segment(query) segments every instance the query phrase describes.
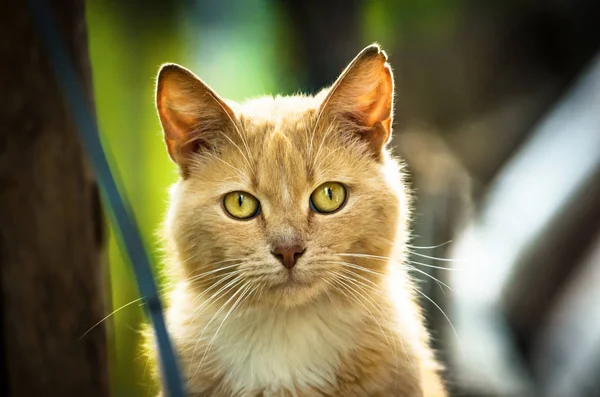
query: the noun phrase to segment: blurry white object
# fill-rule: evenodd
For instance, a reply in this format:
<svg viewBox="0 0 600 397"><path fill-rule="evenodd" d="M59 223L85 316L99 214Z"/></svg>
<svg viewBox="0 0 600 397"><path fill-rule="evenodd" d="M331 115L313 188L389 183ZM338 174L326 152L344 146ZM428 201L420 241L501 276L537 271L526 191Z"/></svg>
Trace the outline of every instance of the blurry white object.
<svg viewBox="0 0 600 397"><path fill-rule="evenodd" d="M600 57L598 57L577 84L537 127L531 137L501 171L490 189L479 215L468 225L452 247L451 254L461 271L452 272L451 282L454 292L451 316L461 342L454 355L460 379L478 390L493 390L502 396L529 396L532 390L504 330L501 318L498 314L497 304L504 287L519 259L544 231L552 221L573 198L578 189L590 182L600 167Z"/></svg>

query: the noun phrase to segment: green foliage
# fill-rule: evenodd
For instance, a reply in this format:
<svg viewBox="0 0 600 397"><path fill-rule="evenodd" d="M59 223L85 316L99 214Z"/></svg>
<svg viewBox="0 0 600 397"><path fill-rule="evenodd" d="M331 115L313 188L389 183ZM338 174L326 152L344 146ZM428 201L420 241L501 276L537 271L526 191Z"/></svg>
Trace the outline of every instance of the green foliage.
<svg viewBox="0 0 600 397"><path fill-rule="evenodd" d="M90 0L87 4L87 17L97 116L105 148L112 156L114 162L110 165L120 178L124 189L133 204L134 211L152 254L156 257L158 246L153 233L162 218L168 185L176 180L175 168L165 154L160 130L153 104L154 77L159 64L167 60L186 63L179 54L183 53L177 34L166 35L161 31L155 31L141 27L135 31L127 14L121 13L116 3L100 0ZM109 335L109 345L112 349L111 376L113 395L133 397L149 395L152 388L151 380L145 374L145 358L140 357L139 345L141 324L144 320L144 313L138 303L124 308L112 316L112 331ZM128 262L121 252L111 231L109 251L112 307L114 311L139 298L133 274ZM160 54L154 48L163 48Z"/></svg>
<svg viewBox="0 0 600 397"><path fill-rule="evenodd" d="M376 41L386 48L393 48L402 43L407 44L417 39L420 44L424 41L434 41L447 35L459 23L462 0L373 0L365 3L363 15L363 35L366 44Z"/></svg>

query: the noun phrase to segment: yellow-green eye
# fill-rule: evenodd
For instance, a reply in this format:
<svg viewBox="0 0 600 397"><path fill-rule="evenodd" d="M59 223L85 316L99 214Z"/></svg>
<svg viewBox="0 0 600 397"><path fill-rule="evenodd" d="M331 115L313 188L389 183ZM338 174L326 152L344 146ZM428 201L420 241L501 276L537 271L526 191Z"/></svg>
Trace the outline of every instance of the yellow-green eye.
<svg viewBox="0 0 600 397"><path fill-rule="evenodd" d="M321 213L333 213L342 207L345 203L347 195L346 189L342 184L335 182L327 182L320 185L311 195L310 200L311 210Z"/></svg>
<svg viewBox="0 0 600 397"><path fill-rule="evenodd" d="M260 203L255 197L248 193L241 191L235 191L229 193L224 197L223 204L226 211L233 217L239 219L249 219L255 217L260 211Z"/></svg>

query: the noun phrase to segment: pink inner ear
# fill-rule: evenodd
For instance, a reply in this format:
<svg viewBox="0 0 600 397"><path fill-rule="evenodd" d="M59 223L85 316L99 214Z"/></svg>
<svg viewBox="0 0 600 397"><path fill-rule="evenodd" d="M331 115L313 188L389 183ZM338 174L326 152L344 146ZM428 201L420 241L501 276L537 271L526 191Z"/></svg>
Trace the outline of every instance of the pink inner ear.
<svg viewBox="0 0 600 397"><path fill-rule="evenodd" d="M378 74L379 83L374 90L365 95L365 98L360 98L359 103L366 103L368 104L362 112L366 116L364 120L365 126L371 127L378 123L382 123L391 117L392 103L392 84L391 74L388 66L384 64L384 68L382 72Z"/></svg>
<svg viewBox="0 0 600 397"><path fill-rule="evenodd" d="M349 116L363 127L372 128L378 124L383 127L386 137L389 137L392 114L393 92L393 80L390 67L387 63L385 54L381 52L374 53L370 50L358 56L342 74L334 84L329 94L323 102L327 113L334 116L344 114Z"/></svg>
<svg viewBox="0 0 600 397"><path fill-rule="evenodd" d="M198 123L197 117L181 112L176 111L170 108L168 101L164 110L164 115L168 122L169 128L164 130L166 134L168 134L170 139L182 142L190 138L188 136L193 126Z"/></svg>
<svg viewBox="0 0 600 397"><path fill-rule="evenodd" d="M231 109L203 82L188 70L176 65L166 65L160 71L158 81L156 103L164 133L164 137L170 157L182 167L188 161L187 157L194 151L194 142L201 138L200 134L205 134L204 127L232 123L235 116Z"/></svg>

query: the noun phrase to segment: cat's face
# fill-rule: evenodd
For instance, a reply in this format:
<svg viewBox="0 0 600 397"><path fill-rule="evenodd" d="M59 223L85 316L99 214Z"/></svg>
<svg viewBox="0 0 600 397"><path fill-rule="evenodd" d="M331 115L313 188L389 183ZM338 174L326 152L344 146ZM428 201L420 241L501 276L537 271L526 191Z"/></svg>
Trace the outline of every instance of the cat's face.
<svg viewBox="0 0 600 397"><path fill-rule="evenodd" d="M168 236L189 283L207 298L252 306L301 305L313 299L358 299L361 293L380 281L398 240L404 238L407 203L397 164L387 156L384 147L390 136L392 85L391 74L383 53L377 48L370 47L358 56L332 88L315 97L292 97L262 98L239 105L225 102L187 71L175 66L166 66L159 77L158 106L170 155L181 166L182 178L173 189L171 207L167 222Z"/></svg>

